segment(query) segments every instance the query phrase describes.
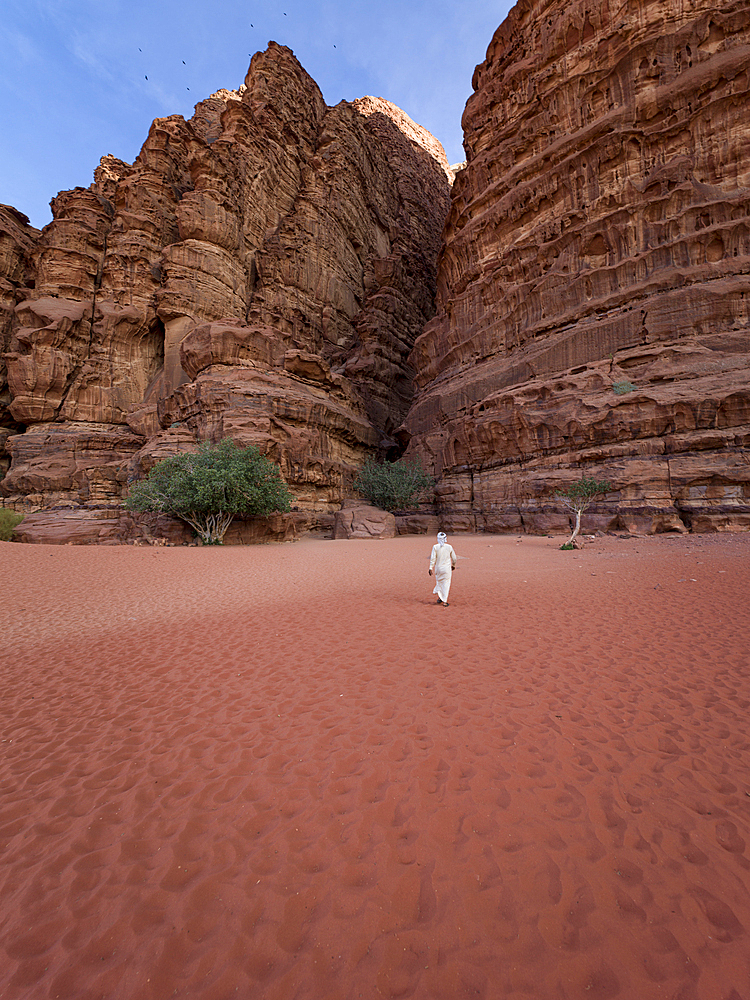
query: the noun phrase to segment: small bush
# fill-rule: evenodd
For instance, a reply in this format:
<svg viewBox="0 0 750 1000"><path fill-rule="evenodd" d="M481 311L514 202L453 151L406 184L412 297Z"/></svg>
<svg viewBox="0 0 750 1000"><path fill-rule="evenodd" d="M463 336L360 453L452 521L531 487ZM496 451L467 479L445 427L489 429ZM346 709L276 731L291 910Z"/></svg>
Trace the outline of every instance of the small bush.
<svg viewBox="0 0 750 1000"><path fill-rule="evenodd" d="M0 510L0 540L5 541L11 541L14 529L23 519L23 515L16 513L13 509L1 507Z"/></svg>
<svg viewBox="0 0 750 1000"><path fill-rule="evenodd" d="M386 511L397 511L409 509L411 505L428 491L434 489L434 480L423 468L419 459L380 463L369 457L353 482L354 488L374 505Z"/></svg>
<svg viewBox="0 0 750 1000"><path fill-rule="evenodd" d="M613 383L612 387L615 394L621 395L629 393L636 390L637 386L628 380L624 380Z"/></svg>

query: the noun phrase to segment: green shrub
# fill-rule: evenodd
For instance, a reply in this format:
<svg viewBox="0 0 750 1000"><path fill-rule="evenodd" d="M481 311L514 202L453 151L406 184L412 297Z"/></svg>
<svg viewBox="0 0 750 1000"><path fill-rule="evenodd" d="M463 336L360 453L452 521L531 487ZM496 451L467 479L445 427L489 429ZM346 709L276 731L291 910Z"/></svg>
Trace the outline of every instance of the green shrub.
<svg viewBox="0 0 750 1000"><path fill-rule="evenodd" d="M5 541L11 541L14 529L23 519L23 515L17 513L10 508L0 507L0 540Z"/></svg>
<svg viewBox="0 0 750 1000"><path fill-rule="evenodd" d="M131 484L125 506L131 510L165 513L179 517L191 525L205 544L221 544L234 515L266 516L274 512L289 511L291 496L277 466L253 447L239 448L228 438L216 444L202 443L196 453L181 454L161 460L143 480Z"/></svg>
<svg viewBox="0 0 750 1000"><path fill-rule="evenodd" d="M373 504L387 511L397 511L407 509L428 491L434 489L434 480L423 468L419 459L407 461L402 459L395 462L378 462L368 457L353 483L354 488Z"/></svg>
<svg viewBox="0 0 750 1000"><path fill-rule="evenodd" d="M624 380L613 383L612 387L614 392L619 395L629 393L636 390L637 386L628 380Z"/></svg>

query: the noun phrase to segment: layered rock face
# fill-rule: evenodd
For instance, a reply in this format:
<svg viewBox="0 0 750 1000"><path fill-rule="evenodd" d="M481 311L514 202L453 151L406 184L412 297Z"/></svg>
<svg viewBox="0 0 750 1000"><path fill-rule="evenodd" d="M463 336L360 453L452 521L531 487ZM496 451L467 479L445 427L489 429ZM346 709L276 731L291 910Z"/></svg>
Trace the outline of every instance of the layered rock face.
<svg viewBox="0 0 750 1000"><path fill-rule="evenodd" d="M613 489L588 526L642 530L750 528L750 31L748 4L650 0L613 7L585 0L572 3L521 0L497 32L477 73L464 117L467 164L456 180L439 266L437 314L417 341L411 360L418 373L418 395L400 434L440 477L438 489L444 524L454 529L543 531L562 527L562 510L551 501L554 490L584 474L611 481Z"/></svg>
<svg viewBox="0 0 750 1000"><path fill-rule="evenodd" d="M32 280L32 253L40 232L29 225L28 217L8 206L0 205L0 480L9 467L9 456L5 446L8 437L23 429L15 420L10 412L11 397L7 379L7 372L3 359L4 355L10 348L15 322L15 307L19 296Z"/></svg>
<svg viewBox="0 0 750 1000"><path fill-rule="evenodd" d="M0 418L12 464L0 488L14 503L98 505L120 501L129 477L143 473L161 456L196 447L197 441L231 436L239 445L254 444L279 463L302 508L319 511L338 501L365 453L395 447L394 432L406 415L413 393L413 373L407 360L417 334L434 312L435 270L442 226L449 207L449 169L441 146L393 105L372 97L330 108L289 49L273 44L255 56L240 91L222 91L198 105L190 122L176 116L155 121L134 165L103 157L91 187L62 193L52 202L54 221L39 235L12 212L0 216L0 301L5 365L0 386Z"/></svg>

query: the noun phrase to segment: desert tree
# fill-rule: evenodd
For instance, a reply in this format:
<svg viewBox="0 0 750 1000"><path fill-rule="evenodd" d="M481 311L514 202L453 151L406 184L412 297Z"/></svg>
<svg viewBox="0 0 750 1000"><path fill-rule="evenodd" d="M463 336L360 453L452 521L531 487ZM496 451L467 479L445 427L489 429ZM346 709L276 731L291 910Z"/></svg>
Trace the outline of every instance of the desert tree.
<svg viewBox="0 0 750 1000"><path fill-rule="evenodd" d="M556 491L555 496L576 515L575 525L571 536L561 548L565 549L574 547L574 541L580 531L582 514L595 499L604 495L611 490L611 484L606 481L598 481L592 477L585 477L572 483L562 490Z"/></svg>
<svg viewBox="0 0 750 1000"><path fill-rule="evenodd" d="M178 517L190 524L205 545L222 544L224 536L235 515L262 516L289 510L291 496L278 466L253 447L240 448L227 438L217 444L202 443L196 453L185 453L163 459L155 465L144 479L131 483L126 501L126 508L136 511L164 513Z"/></svg>

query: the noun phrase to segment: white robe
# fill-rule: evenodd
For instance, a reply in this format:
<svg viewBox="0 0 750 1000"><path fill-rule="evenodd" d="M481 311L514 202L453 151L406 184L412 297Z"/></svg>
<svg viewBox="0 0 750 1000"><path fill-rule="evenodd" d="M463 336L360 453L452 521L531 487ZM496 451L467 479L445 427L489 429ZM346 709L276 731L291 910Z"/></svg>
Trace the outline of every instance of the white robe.
<svg viewBox="0 0 750 1000"><path fill-rule="evenodd" d="M446 543L442 545L435 544L432 549L429 568L434 571L436 583L433 593L437 594L440 600L447 604L452 575L452 569L456 564L456 555L451 545Z"/></svg>

